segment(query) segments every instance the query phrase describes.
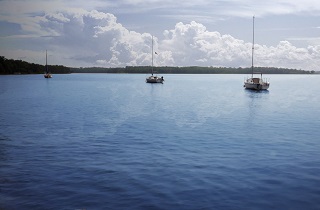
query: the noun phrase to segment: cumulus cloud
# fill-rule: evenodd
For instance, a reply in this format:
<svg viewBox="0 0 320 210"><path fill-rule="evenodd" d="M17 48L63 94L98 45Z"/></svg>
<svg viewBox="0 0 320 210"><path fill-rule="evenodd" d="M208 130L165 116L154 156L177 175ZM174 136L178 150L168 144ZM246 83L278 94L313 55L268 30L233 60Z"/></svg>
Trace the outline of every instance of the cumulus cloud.
<svg viewBox="0 0 320 210"><path fill-rule="evenodd" d="M162 42L162 48L167 49L171 51L176 65L189 65L212 66L222 66L226 65L231 66L237 66L245 64L246 60L250 58L250 54L249 53L250 45L242 40L237 39L229 35L222 35L218 32L211 32L207 30L205 26L199 23L193 21L189 24L178 23L173 30L167 30L164 32L165 38Z"/></svg>
<svg viewBox="0 0 320 210"><path fill-rule="evenodd" d="M117 18L112 14L99 12L95 10L90 11L80 10L76 11L49 13L39 16L35 16L33 21L37 26L38 39L42 41L41 37L47 37L41 43L44 47L57 54L70 66L80 66L78 65L93 66L99 65L110 66L141 65L151 65L151 34L141 34L127 29L117 22Z"/></svg>
<svg viewBox="0 0 320 210"><path fill-rule="evenodd" d="M310 70L317 70L320 63L319 56L319 49L320 45L318 46L308 46L308 48L299 48L293 45L288 41L281 41L278 45L274 47L275 46L268 47L264 45L256 45L256 58L257 62L256 62L259 66L274 67L292 68Z"/></svg>
<svg viewBox="0 0 320 210"><path fill-rule="evenodd" d="M29 51L39 52L48 49L58 64L77 67L82 66L99 66L110 67L132 65L151 65L152 52L152 35L146 32L141 33L129 30L119 22L116 16L110 13L94 10L88 11L84 9L69 9L67 10L50 10L30 15L27 23L19 19L5 19L9 22L21 24L24 35L32 35ZM154 57L154 64L160 66L207 66L246 67L251 65L251 52L252 44L236 38L230 35L208 30L206 26L196 21L186 23L178 22L172 29L168 29L163 32L163 37L154 37L154 49L157 53ZM288 41L282 41L276 46L255 45L255 66L268 66L315 70L320 66L320 45L313 45L306 48L298 48ZM10 55L14 54L14 50L1 49L0 53L5 56L10 50ZM28 48L27 44L23 44L26 49ZM22 50L15 51L21 54ZM37 63L43 63L39 59ZM29 53L32 55L37 53Z"/></svg>
<svg viewBox="0 0 320 210"><path fill-rule="evenodd" d="M140 33L126 29L123 25L119 23L113 14L101 12L94 10L90 11L82 10L63 11L51 12L34 16L32 20L33 25L38 29L33 30L33 38L38 37L39 43L45 48L49 49L54 56L59 56L64 65L75 66L104 66L108 67L132 65L151 65L152 61L152 35L148 33ZM154 50L159 52L154 61L155 65L168 65L173 64L171 56L171 52L164 50L160 53L158 49L158 40L155 36L154 41Z"/></svg>
<svg viewBox="0 0 320 210"><path fill-rule="evenodd" d="M173 59L176 65L191 65L210 66L245 67L251 65L252 43L247 43L242 40L237 39L229 35L222 35L218 32L209 32L203 24L192 22L190 24L176 23L175 29L164 31L165 38L162 42L161 48L171 51ZM282 41L276 46L268 47L264 45L255 44L255 66L278 67L304 69L317 69L317 67L320 63L319 56L319 46L310 46L307 48L299 48L294 46L288 41Z"/></svg>

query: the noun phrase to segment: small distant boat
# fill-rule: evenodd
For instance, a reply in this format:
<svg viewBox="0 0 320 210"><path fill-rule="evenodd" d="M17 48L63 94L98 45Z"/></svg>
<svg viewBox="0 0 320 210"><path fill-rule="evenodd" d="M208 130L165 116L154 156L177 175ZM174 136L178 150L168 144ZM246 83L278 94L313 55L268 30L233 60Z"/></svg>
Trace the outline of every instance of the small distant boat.
<svg viewBox="0 0 320 210"><path fill-rule="evenodd" d="M267 79L263 79L262 74L261 72L256 72L252 73L252 77L245 80L247 81L244 82L244 86L246 89L259 90L267 90L269 88L270 84L270 83L265 80ZM261 74L261 77L253 77L253 74L257 74Z"/></svg>
<svg viewBox="0 0 320 210"><path fill-rule="evenodd" d="M44 78L52 78L52 75L49 73L45 73L44 76Z"/></svg>
<svg viewBox="0 0 320 210"><path fill-rule="evenodd" d="M150 76L147 78L146 77L146 82L149 83L163 83L164 81L164 79L162 75L161 77L152 75Z"/></svg>
<svg viewBox="0 0 320 210"><path fill-rule="evenodd" d="M254 15L253 18L253 36L252 53L252 74L251 78L246 79L244 83L244 87L247 89L258 90L266 90L269 88L270 84L266 79L263 79L262 74L261 72L254 72L253 60L254 50ZM254 74L261 74L261 77L253 77Z"/></svg>
<svg viewBox="0 0 320 210"><path fill-rule="evenodd" d="M44 78L52 78L52 76L48 69L47 60L47 49L46 52L46 70L44 76Z"/></svg>
<svg viewBox="0 0 320 210"><path fill-rule="evenodd" d="M146 83L163 83L164 81L164 79L162 75L161 77L156 75L153 74L157 72L154 72L153 67L153 59L154 55L153 46L153 35L152 37L152 65L151 72L151 76L147 77L146 79Z"/></svg>

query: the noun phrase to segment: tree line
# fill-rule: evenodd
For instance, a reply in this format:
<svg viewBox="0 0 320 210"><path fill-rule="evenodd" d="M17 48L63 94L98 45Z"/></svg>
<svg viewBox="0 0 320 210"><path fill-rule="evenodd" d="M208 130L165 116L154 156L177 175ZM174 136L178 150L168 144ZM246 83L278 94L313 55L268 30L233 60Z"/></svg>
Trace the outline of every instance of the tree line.
<svg viewBox="0 0 320 210"><path fill-rule="evenodd" d="M160 74L252 74L252 67L243 68L239 67L240 68L224 67L202 67L198 66L180 67L172 67L167 66L163 67L153 67L153 71ZM134 73L151 74L152 66L125 66L127 67L109 68L96 67L82 68L71 68L71 73ZM254 72L260 72L264 74L311 74L316 73L313 71L309 71L293 69L284 68L268 67L254 67Z"/></svg>
<svg viewBox="0 0 320 210"><path fill-rule="evenodd" d="M161 74L251 74L252 70L251 67L244 68L220 67L206 67L196 66L182 67L165 66L161 67L153 67L153 72ZM119 67L109 68L97 67L77 68L73 68L67 67L60 65L48 65L49 71L54 74L82 73L111 73L150 74L152 67L150 66L133 66ZM25 61L19 60L7 59L3 56L0 56L0 74L41 74L45 72L45 66L39 64L29 63ZM268 67L254 67L254 72L261 72L264 74L312 74L316 71L309 71L293 69L284 68Z"/></svg>
<svg viewBox="0 0 320 210"><path fill-rule="evenodd" d="M0 56L0 74L40 74L45 73L46 69L45 65L36 64L27 62L26 61L10 59L6 59L4 56ZM66 74L71 73L70 67L66 67L61 65L48 65L48 69L51 73L56 74Z"/></svg>

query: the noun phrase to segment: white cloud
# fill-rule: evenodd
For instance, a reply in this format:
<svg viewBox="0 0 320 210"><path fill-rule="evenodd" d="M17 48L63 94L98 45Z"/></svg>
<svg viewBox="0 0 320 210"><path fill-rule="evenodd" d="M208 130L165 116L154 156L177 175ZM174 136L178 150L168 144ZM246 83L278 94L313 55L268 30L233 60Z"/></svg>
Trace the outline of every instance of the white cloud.
<svg viewBox="0 0 320 210"><path fill-rule="evenodd" d="M22 47L16 44L12 47L0 48L0 54L12 58L19 58L23 57L32 62L43 63L41 55L46 48L52 55L52 62L69 66L102 66L151 65L151 34L129 30L119 22L116 16L110 13L93 10L88 10L74 7L70 8L62 7L68 4L58 0L55 5L51 2L36 1L40 4L34 8L23 1L17 1L9 4L9 1L0 1L0 16L3 21L19 24L22 32L8 37L1 37L0 43L23 43ZM228 34L222 34L217 31L207 29L205 25L195 21L191 21L186 24L181 22L177 23L173 29L168 29L163 32L164 38L154 37L154 51L158 52L154 57L155 66L191 66L195 65L208 66L246 67L251 65L251 44ZM320 64L320 45L315 42L307 48L297 47L289 41L280 41L276 46L255 45L255 66L269 66L316 70ZM320 9L320 2L307 0L309 6L305 6L296 1L281 0L280 9L285 7L288 12L310 10L314 11ZM267 2L258 4L248 0L244 1L229 1L222 10L231 5L241 5L239 12L247 11L251 4L256 7L265 6L264 11L273 8ZM186 1L188 6L211 5L209 1L203 0L194 5L194 1ZM138 1L119 1L127 5L135 5ZM156 0L148 2L151 4L161 3L161 7L168 6ZM11 13L6 13L2 6L7 6ZM175 7L181 6L181 1L173 3ZM214 2L215 7L221 8L220 2ZM117 7L116 3L108 3L112 7ZM99 6L104 4L100 1L95 1ZM139 2L144 5L144 0ZM57 5L61 6L57 10ZM233 11L230 6L229 11ZM319 40L316 36L315 40Z"/></svg>
<svg viewBox="0 0 320 210"><path fill-rule="evenodd" d="M59 37L53 37L52 39L54 46L59 46L69 53L71 55L73 55L73 59L80 60L86 59L88 63L92 65L103 64L110 66L120 66L131 65L146 64L145 59L151 52L148 48L145 43L147 39L151 40L151 36L147 34L141 34L128 30L118 23L116 17L111 14L98 12L94 10L94 11L84 13L81 15L65 14L70 21L63 23L62 27L55 25L57 24L50 25L57 30L60 35Z"/></svg>
<svg viewBox="0 0 320 210"><path fill-rule="evenodd" d="M227 66L236 67L240 66L245 67L251 65L251 52L252 44L235 38L230 35L222 35L218 32L213 32L207 31L205 26L199 23L193 22L189 24L178 23L173 30L168 30L164 32L166 39L162 41L162 45L161 48L171 51L175 65L187 65L216 66ZM320 55L319 51L320 45L316 46L309 46L308 49L295 47L288 41L282 41L276 46L268 47L264 45L255 44L255 66L279 67L316 70L320 63L319 57Z"/></svg>
<svg viewBox="0 0 320 210"><path fill-rule="evenodd" d="M218 32L209 32L203 24L192 22L189 24L178 23L173 30L165 31L166 39L162 41L162 48L170 50L172 52L175 64L179 66L184 65L219 66L238 66L245 65L250 58L250 45L229 35L222 35Z"/></svg>

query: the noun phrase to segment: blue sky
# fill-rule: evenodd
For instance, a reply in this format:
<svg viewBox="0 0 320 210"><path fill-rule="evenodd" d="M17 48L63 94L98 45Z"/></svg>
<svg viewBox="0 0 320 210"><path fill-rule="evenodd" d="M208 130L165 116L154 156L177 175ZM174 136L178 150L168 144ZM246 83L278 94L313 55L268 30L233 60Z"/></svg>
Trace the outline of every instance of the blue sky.
<svg viewBox="0 0 320 210"><path fill-rule="evenodd" d="M247 0L174 0L97 0L91 1L81 0L77 1L47 0L0 0L0 55L8 58L19 59L41 64L45 64L45 50L48 50L50 64L60 64L72 67L82 67L95 66L110 67L132 65L151 65L151 37L154 36L154 48L158 54L153 58L156 66L208 66L247 67L251 65L252 25L252 16L255 15L255 66L282 67L318 71L320 67L320 0L271 0L267 1Z"/></svg>

